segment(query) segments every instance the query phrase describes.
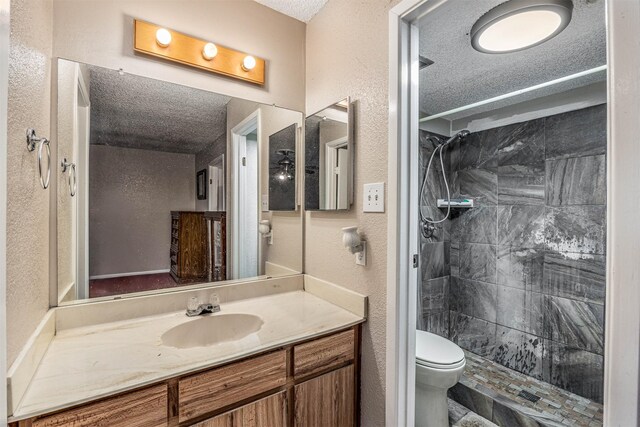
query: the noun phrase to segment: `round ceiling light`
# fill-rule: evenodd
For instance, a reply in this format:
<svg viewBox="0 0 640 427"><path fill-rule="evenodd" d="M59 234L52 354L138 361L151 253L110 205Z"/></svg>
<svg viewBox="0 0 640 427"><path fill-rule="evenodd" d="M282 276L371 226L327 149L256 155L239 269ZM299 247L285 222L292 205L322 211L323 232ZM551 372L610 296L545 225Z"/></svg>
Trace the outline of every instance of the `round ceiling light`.
<svg viewBox="0 0 640 427"><path fill-rule="evenodd" d="M554 37L565 29L571 20L573 5L572 0L510 0L492 9L480 18L473 26L470 34L473 47L480 52L489 53L506 53L520 51L540 44Z"/></svg>

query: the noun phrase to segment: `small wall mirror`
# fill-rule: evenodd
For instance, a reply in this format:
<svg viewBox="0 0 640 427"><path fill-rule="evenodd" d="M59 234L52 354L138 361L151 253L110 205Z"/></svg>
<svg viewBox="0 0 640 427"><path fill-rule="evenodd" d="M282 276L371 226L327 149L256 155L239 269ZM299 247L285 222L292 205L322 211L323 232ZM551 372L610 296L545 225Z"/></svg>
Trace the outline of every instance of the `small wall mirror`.
<svg viewBox="0 0 640 427"><path fill-rule="evenodd" d="M305 209L310 210L349 210L353 201L353 179L354 147L352 135L352 110L349 97L305 118Z"/></svg>

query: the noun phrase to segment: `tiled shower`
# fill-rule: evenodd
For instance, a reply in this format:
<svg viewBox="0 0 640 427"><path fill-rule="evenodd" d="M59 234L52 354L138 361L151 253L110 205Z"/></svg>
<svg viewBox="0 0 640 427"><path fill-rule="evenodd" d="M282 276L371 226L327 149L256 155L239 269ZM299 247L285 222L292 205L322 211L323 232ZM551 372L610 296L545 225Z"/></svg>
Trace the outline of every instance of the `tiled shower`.
<svg viewBox="0 0 640 427"><path fill-rule="evenodd" d="M606 221L606 104L472 133L463 141L446 148L445 168L451 183L452 197L474 198L475 208L455 209L430 238L422 238L422 283L419 289L418 328L446 336L464 349L504 366L597 402L602 402L603 378ZM430 175L428 197L424 198L423 212L434 219L442 218L446 210L435 208L435 198L447 198L438 160ZM421 131L421 162L425 166L435 146L425 131Z"/></svg>

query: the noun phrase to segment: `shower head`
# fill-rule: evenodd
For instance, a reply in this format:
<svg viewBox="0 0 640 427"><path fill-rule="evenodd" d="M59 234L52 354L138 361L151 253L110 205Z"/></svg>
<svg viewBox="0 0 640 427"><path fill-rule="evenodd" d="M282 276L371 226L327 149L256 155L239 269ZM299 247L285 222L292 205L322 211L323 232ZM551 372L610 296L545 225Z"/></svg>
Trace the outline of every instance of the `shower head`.
<svg viewBox="0 0 640 427"><path fill-rule="evenodd" d="M470 131L469 131L465 129L458 132L443 143L443 145L447 145L453 142L456 142L465 138L469 135L470 135Z"/></svg>

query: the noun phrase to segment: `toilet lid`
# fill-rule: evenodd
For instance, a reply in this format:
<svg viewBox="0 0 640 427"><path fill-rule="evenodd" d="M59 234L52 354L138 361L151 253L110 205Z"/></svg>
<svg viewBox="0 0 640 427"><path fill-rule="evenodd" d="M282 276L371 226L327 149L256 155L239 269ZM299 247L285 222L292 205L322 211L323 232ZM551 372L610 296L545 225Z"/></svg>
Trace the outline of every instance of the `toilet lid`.
<svg viewBox="0 0 640 427"><path fill-rule="evenodd" d="M461 348L454 343L442 337L435 334L418 330L416 332L416 357L417 363L442 366L453 365L457 364L465 358L464 353Z"/></svg>

